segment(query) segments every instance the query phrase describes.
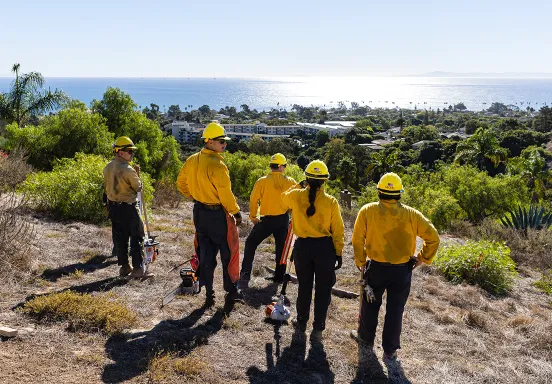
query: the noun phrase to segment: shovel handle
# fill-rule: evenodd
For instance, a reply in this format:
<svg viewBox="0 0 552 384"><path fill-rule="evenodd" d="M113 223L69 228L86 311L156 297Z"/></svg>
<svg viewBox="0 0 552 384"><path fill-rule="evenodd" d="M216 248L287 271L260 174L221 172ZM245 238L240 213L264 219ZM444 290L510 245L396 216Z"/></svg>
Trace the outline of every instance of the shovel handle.
<svg viewBox="0 0 552 384"><path fill-rule="evenodd" d="M363 269L364 269L363 267L360 271L360 281L359 279L360 284L359 301L359 316L361 310L364 292L364 273Z"/></svg>

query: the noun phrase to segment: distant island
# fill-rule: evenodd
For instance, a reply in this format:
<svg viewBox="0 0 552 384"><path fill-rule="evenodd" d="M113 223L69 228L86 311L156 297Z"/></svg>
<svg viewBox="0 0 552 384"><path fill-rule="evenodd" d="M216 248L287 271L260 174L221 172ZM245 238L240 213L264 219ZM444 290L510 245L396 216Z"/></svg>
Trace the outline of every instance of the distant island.
<svg viewBox="0 0 552 384"><path fill-rule="evenodd" d="M428 73L400 76L403 77L453 77L471 78L475 77L482 78L552 78L552 73L536 72L505 72L499 73L477 72L471 72L461 73L453 72L437 71L427 72Z"/></svg>

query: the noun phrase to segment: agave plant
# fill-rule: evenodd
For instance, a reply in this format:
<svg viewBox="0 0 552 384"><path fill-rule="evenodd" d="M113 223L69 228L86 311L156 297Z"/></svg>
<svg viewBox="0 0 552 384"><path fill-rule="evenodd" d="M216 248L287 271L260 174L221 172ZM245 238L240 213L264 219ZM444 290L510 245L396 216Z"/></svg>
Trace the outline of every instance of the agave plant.
<svg viewBox="0 0 552 384"><path fill-rule="evenodd" d="M515 210L510 211L510 217L506 216L501 219L502 224L507 227L513 228L517 230L538 229L536 230L547 229L552 225L552 212L545 213L544 207L538 207L531 205L528 210L526 208L519 207Z"/></svg>

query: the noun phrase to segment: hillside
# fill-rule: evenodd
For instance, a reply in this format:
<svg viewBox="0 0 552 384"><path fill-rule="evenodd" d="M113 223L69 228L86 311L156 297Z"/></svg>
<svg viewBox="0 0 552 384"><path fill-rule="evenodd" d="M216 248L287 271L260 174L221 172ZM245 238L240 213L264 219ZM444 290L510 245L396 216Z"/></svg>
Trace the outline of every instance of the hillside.
<svg viewBox="0 0 552 384"><path fill-rule="evenodd" d="M79 223L59 223L42 216L27 214L26 218L33 223L37 234L31 248L36 277L0 289L0 324L20 329L20 336L0 342L0 383L93 383L97 382L170 383L341 383L362 382L358 379L364 374L364 382L441 383L542 383L552 382L552 309L550 298L530 285L539 275L536 271L522 267L513 295L506 297L493 297L477 287L449 284L430 267L418 268L414 274L411 294L405 312L400 363L387 366L381 362L382 350L377 348L378 360L363 361L359 370L357 345L347 334L357 326L358 300L332 297L323 349L312 347L307 339L294 337L291 325L275 326L264 321L264 308L279 288L264 279L267 274L262 265L271 266L274 245L270 238L260 246L255 260L254 277L245 304L237 303L230 312L224 311L221 270L218 266L215 277L216 305L209 309L203 308L204 295L179 297L160 310L162 294L180 282L177 273L165 274L172 266L190 257L193 252L193 228L190 202L175 209L158 209L153 211L152 230L161 243L159 260L150 268L157 276L147 281L130 281L118 278L116 259L111 257L111 228ZM123 299L138 315L138 325L119 336L107 336L98 332L71 331L64 322L38 322L13 309L35 296L68 290L97 294L108 292ZM356 292L357 272L352 260L351 231L349 218L343 268L337 272L337 286ZM288 294L294 306L297 291L295 284L291 284ZM241 230L241 251L249 227L247 222ZM381 341L382 310L377 342ZM443 243L460 240L443 236Z"/></svg>

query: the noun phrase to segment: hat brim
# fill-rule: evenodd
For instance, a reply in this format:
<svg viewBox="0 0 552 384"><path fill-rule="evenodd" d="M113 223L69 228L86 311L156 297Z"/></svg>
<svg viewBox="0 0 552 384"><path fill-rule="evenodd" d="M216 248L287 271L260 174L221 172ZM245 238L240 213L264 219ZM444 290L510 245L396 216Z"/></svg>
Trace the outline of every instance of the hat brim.
<svg viewBox="0 0 552 384"><path fill-rule="evenodd" d="M316 179L321 179L319 180L329 179L330 174L321 175L317 175L306 172L305 171L305 175L307 178Z"/></svg>
<svg viewBox="0 0 552 384"><path fill-rule="evenodd" d="M386 190L381 188L377 188L378 191L382 193L384 193L390 195L399 195L405 191L403 189L399 190L392 190L394 191Z"/></svg>
<svg viewBox="0 0 552 384"><path fill-rule="evenodd" d="M205 141L212 140L224 140L228 141L233 140L229 137L225 136L221 136L219 137L212 138L208 138L202 137L202 139L204 139Z"/></svg>

